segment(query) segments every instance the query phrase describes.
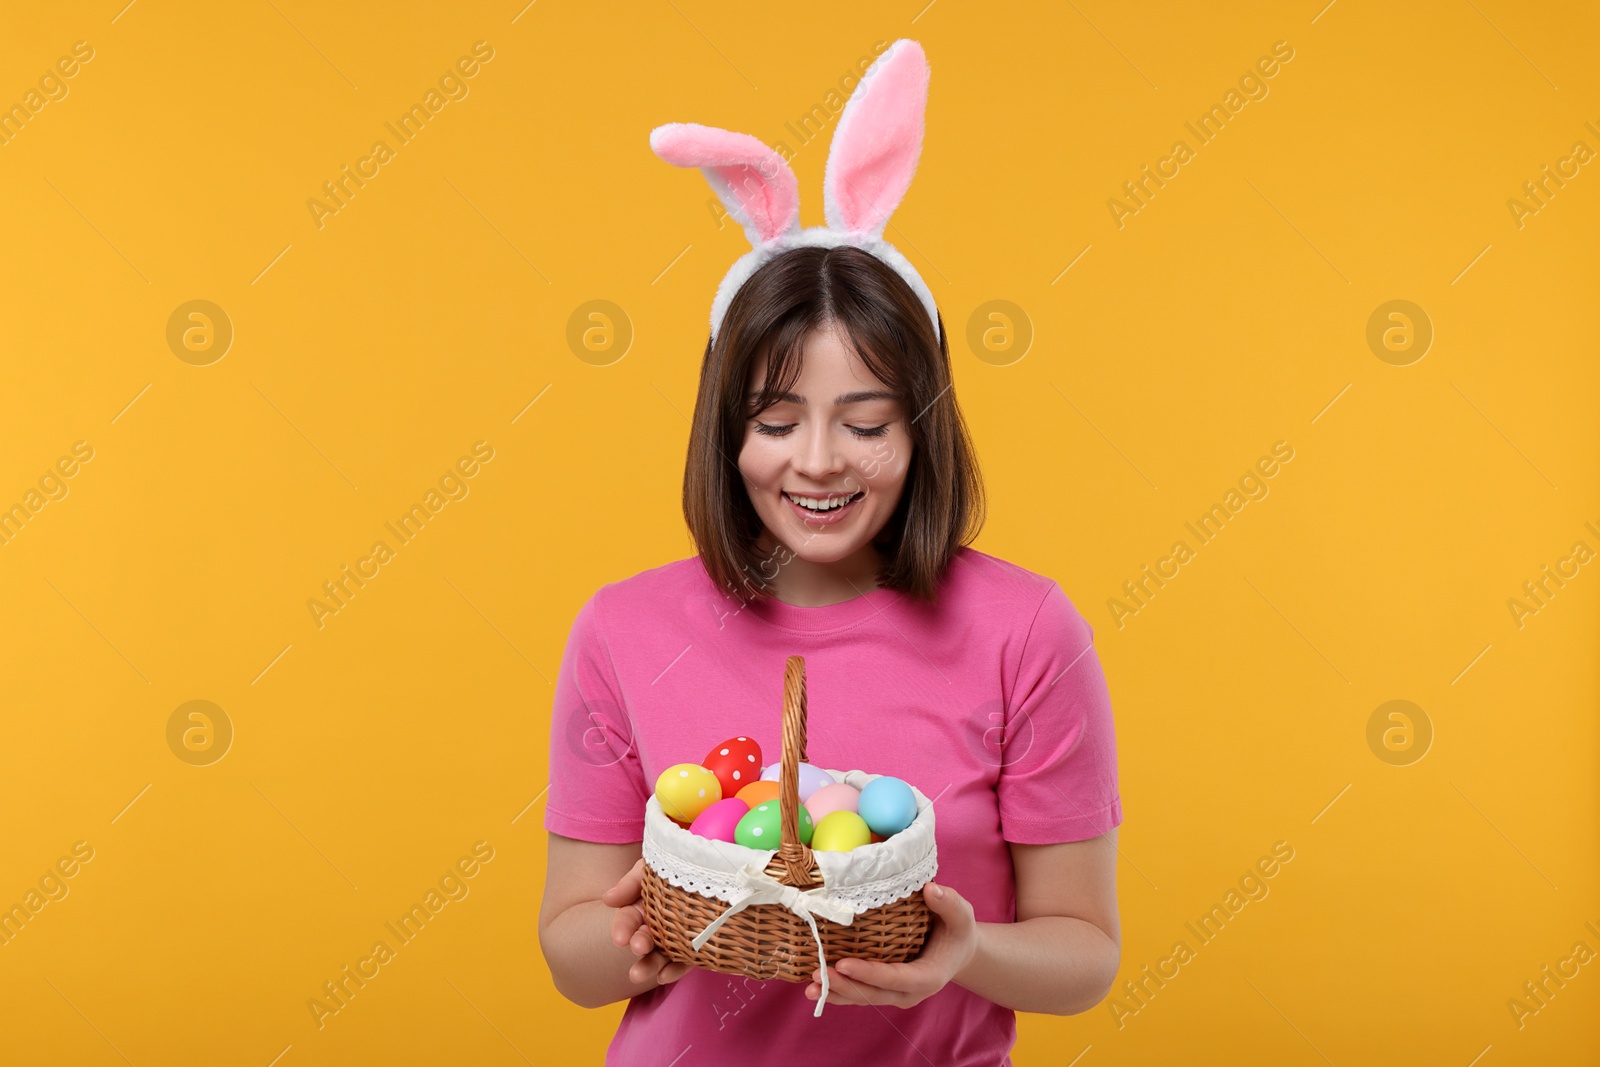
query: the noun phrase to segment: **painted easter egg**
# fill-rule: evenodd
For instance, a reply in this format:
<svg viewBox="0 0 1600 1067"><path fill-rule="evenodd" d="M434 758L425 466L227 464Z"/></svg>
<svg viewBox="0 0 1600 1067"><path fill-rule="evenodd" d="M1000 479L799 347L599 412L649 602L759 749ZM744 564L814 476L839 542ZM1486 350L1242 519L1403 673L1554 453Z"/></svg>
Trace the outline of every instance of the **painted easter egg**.
<svg viewBox="0 0 1600 1067"><path fill-rule="evenodd" d="M856 787L843 783L832 783L821 787L814 792L803 802L818 825L828 814L838 811L858 812L859 791Z"/></svg>
<svg viewBox="0 0 1600 1067"><path fill-rule="evenodd" d="M737 799L744 800L751 809L765 801L777 799L779 791L779 784L775 781L763 779L753 782L739 790L736 795Z"/></svg>
<svg viewBox="0 0 1600 1067"><path fill-rule="evenodd" d="M808 799L810 795L818 789L834 783L833 777L823 770L807 762L799 761L797 765L797 775L798 797L802 803ZM763 770L761 777L768 780L780 781L781 763L774 763Z"/></svg>
<svg viewBox="0 0 1600 1067"><path fill-rule="evenodd" d="M713 773L700 765L684 763L670 766L659 775L655 787L655 794L665 814L682 823L690 823L708 807L722 799L720 783Z"/></svg>
<svg viewBox="0 0 1600 1067"><path fill-rule="evenodd" d="M810 845L814 850L823 851L846 852L870 842L871 832L866 823L857 813L846 810L835 810L816 823Z"/></svg>
<svg viewBox="0 0 1600 1067"><path fill-rule="evenodd" d="M910 826L917 814L916 799L909 784L895 777L881 776L870 781L861 791L858 801L858 813L874 833L888 837Z"/></svg>
<svg viewBox="0 0 1600 1067"><path fill-rule="evenodd" d="M735 834L737 843L754 849L771 850L778 849L781 841L781 813L779 800L770 800L750 809L737 824ZM802 843L809 844L813 838L814 825L808 811L801 805L797 810L799 838Z"/></svg>
<svg viewBox="0 0 1600 1067"><path fill-rule="evenodd" d="M724 798L732 798L745 786L760 779L761 767L761 749L757 742L745 735L724 741L712 749L700 763L718 777Z"/></svg>
<svg viewBox="0 0 1600 1067"><path fill-rule="evenodd" d="M737 825L750 809L746 803L736 797L720 799L700 813L689 828L691 832L706 838L735 843Z"/></svg>

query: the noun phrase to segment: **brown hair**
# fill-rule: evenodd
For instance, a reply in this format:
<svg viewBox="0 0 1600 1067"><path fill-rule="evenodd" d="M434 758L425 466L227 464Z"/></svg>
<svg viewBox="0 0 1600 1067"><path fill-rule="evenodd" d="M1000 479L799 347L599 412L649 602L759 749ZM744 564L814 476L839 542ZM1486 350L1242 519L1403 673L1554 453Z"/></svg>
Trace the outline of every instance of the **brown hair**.
<svg viewBox="0 0 1600 1067"><path fill-rule="evenodd" d="M814 330L834 321L872 374L903 396L913 452L900 501L875 542L887 557L879 585L929 601L955 552L975 538L984 521L984 489L969 435L953 393L950 360L941 316L938 337L921 301L898 274L872 254L847 245L834 247L803 246L780 253L756 270L732 299L714 342L707 341L684 476L683 510L700 558L713 580L734 596L763 596L776 571L756 545L763 526L744 487L737 462L751 414L770 405L798 379L804 342ZM750 370L762 352L768 354L767 378L752 410L745 394Z"/></svg>

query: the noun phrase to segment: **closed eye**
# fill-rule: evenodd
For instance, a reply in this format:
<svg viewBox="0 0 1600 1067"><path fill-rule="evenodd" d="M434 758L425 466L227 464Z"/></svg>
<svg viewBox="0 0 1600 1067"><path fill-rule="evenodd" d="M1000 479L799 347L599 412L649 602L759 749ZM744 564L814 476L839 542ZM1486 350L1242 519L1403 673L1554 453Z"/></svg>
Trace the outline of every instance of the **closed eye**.
<svg viewBox="0 0 1600 1067"><path fill-rule="evenodd" d="M755 420L755 431L760 434L779 437L785 436L793 429L795 424L780 425L768 424ZM886 423L872 428L866 428L851 426L846 427L855 435L862 438L874 438L886 436L889 424Z"/></svg>
<svg viewBox="0 0 1600 1067"><path fill-rule="evenodd" d="M782 426L767 424L755 419L755 431L760 434L774 436L783 436L793 429L793 424Z"/></svg>

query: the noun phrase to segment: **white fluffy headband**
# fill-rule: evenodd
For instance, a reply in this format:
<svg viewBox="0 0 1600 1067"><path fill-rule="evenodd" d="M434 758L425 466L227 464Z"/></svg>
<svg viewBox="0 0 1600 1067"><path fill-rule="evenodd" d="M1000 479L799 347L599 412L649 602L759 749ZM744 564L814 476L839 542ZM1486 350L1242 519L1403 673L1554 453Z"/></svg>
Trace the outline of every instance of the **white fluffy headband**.
<svg viewBox="0 0 1600 1067"><path fill-rule="evenodd" d="M854 245L876 256L897 272L920 298L938 335L938 318L932 294L910 262L881 236L888 221L903 199L917 166L923 137L929 70L922 46L912 39L896 40L866 71L840 115L830 146L824 177L825 226L800 229L798 180L784 158L754 136L690 123L671 123L652 130L650 148L663 160L679 167L698 167L731 216L743 226L753 249L734 262L718 287L709 318L713 342L732 298L758 267L781 252L794 247Z"/></svg>

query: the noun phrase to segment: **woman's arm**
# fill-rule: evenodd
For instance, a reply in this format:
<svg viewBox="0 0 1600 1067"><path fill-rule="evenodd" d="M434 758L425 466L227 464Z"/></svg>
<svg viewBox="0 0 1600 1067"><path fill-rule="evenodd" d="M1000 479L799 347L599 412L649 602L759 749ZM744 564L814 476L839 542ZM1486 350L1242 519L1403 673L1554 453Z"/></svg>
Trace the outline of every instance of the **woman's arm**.
<svg viewBox="0 0 1600 1067"><path fill-rule="evenodd" d="M642 873L641 843L601 844L550 834L546 881L539 919L540 945L558 992L580 1006L594 1008L634 996L677 978L687 971L687 964L668 964L654 949L641 911L636 905Z"/></svg>
<svg viewBox="0 0 1600 1067"><path fill-rule="evenodd" d="M915 1006L952 982L1011 1010L1064 1015L1083 1012L1105 998L1120 963L1120 935L1115 896L1115 828L1105 835L1080 842L1045 845L1011 845L1017 893L1016 921L1008 923L975 922L973 906L953 890L930 881L923 889L934 922L920 955L910 962L893 964L847 957L828 964L829 1002L905 1007ZM814 972L804 995L814 1000L820 993L820 972Z"/></svg>
<svg viewBox="0 0 1600 1067"><path fill-rule="evenodd" d="M1015 923L978 923L977 950L952 981L992 1001L1017 1011L1070 1015L1085 1011L1099 1003L1108 994L1120 964L1120 930L1115 889L1116 827L1107 834L1084 841L1045 845L1010 845L1015 872L1017 906Z"/></svg>

